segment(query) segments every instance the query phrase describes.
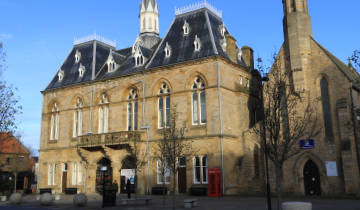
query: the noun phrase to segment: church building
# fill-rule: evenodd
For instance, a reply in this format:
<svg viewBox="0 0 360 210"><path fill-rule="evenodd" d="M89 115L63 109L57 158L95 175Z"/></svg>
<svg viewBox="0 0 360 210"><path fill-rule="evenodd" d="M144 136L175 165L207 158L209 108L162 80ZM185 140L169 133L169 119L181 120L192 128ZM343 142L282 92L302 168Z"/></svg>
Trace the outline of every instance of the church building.
<svg viewBox="0 0 360 210"><path fill-rule="evenodd" d="M176 10L174 19L164 37L159 37L159 12L156 0L141 0L139 21L140 33L130 48L116 49L116 43L96 35L74 41L73 47L43 93L39 166L40 170L39 188L50 188L53 193L64 193L74 188L76 192L93 193L100 192L105 169L106 179L112 182L116 180L120 185L120 191L124 192L125 180L129 179L136 184L137 193L144 194L154 193L157 188L166 186L169 191L175 184L177 193L207 191L209 180L208 171L213 168L221 170L221 188L224 194L264 194L264 173L262 149L259 138L251 131L256 122L250 89L260 90L258 84L259 75L254 68L253 50L247 46L239 47L223 21L222 13L206 1ZM351 66L347 66L315 41L311 32L311 23L306 0L284 0L284 32L285 40L278 57L289 61L287 67L294 75L294 85L296 89L310 91L312 96L322 98L322 110L324 133L315 138L316 145L314 149L305 151L287 163L284 175L284 188L286 192L297 194L311 194L305 186L309 185L306 177L318 175L315 183L310 183L311 187L318 186L320 194L344 193L353 194L359 190L359 154L358 150L359 118L356 111L360 108L360 76ZM175 104L177 108L179 125L186 124L185 138L191 141L195 155L186 158L178 157L178 174L159 172L159 161L154 156L157 142L162 138L162 130L170 124L170 110ZM139 148L146 154L146 163L138 170L136 180L129 151L131 144L128 138L132 136L140 136ZM312 174L308 175L308 168Z"/></svg>

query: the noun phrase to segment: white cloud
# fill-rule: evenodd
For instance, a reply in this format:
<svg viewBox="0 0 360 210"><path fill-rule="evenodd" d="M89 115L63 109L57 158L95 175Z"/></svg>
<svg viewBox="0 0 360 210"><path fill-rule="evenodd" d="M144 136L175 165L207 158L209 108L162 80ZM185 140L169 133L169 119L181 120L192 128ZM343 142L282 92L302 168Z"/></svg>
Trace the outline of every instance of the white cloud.
<svg viewBox="0 0 360 210"><path fill-rule="evenodd" d="M0 40L7 40L12 38L14 36L12 34L4 33L0 33Z"/></svg>

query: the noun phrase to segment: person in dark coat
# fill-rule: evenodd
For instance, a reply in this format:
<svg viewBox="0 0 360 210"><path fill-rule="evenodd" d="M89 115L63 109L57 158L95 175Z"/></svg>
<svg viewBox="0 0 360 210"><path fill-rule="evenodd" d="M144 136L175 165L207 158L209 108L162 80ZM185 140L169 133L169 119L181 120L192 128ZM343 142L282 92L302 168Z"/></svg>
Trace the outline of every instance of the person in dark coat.
<svg viewBox="0 0 360 210"><path fill-rule="evenodd" d="M116 193L118 193L118 184L116 180L115 180L113 184L113 187Z"/></svg>
<svg viewBox="0 0 360 210"><path fill-rule="evenodd" d="M130 179L127 179L126 189L128 196L129 200L131 197L131 184Z"/></svg>

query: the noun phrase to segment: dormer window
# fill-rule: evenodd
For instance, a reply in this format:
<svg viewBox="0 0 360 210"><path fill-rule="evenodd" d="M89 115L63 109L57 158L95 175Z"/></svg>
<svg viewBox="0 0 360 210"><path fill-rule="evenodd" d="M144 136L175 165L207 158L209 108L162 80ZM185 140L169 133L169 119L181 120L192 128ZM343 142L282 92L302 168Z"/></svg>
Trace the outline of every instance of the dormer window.
<svg viewBox="0 0 360 210"><path fill-rule="evenodd" d="M164 50L166 58L170 57L171 55L171 48L169 44L167 43L169 42L167 42Z"/></svg>
<svg viewBox="0 0 360 210"><path fill-rule="evenodd" d="M108 63L108 72L112 72L115 71L116 67L116 62L115 64L114 60L110 60Z"/></svg>
<svg viewBox="0 0 360 210"><path fill-rule="evenodd" d="M142 66L144 63L144 57L141 55L137 55L139 56L135 56L136 67L137 66Z"/></svg>
<svg viewBox="0 0 360 210"><path fill-rule="evenodd" d="M223 23L220 27L220 32L223 37L225 36L226 30L225 26Z"/></svg>
<svg viewBox="0 0 360 210"><path fill-rule="evenodd" d="M80 62L81 56L81 52L80 54L79 50L77 50L75 56L75 61L76 63Z"/></svg>
<svg viewBox="0 0 360 210"><path fill-rule="evenodd" d="M58 80L61 81L63 80L64 76L64 71L60 69L58 73Z"/></svg>
<svg viewBox="0 0 360 210"><path fill-rule="evenodd" d="M79 77L83 77L83 76L85 72L86 71L85 66L83 66L80 62L79 73Z"/></svg>
<svg viewBox="0 0 360 210"><path fill-rule="evenodd" d="M194 42L194 46L196 53L198 50L199 52L201 48L201 44L200 40L196 34Z"/></svg>
<svg viewBox="0 0 360 210"><path fill-rule="evenodd" d="M185 21L183 27L183 29L184 35L188 35L190 31L190 27L186 20Z"/></svg>

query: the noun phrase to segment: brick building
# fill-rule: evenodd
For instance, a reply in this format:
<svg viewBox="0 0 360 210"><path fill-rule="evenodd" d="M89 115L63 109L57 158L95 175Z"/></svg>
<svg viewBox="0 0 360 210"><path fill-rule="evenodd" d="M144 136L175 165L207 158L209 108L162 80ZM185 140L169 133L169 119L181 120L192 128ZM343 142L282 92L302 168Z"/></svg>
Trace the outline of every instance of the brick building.
<svg viewBox="0 0 360 210"><path fill-rule="evenodd" d="M56 193L64 192L66 188L76 188L78 192L95 193L97 189L101 166L107 166L111 179L121 183L132 168L125 164L129 154L126 149L129 144L127 137L138 133L141 137L141 148L149 154L149 170L145 167L139 172L137 180L138 192L147 193L157 186L176 184L178 193L188 192L190 188L206 188L208 183L207 171L211 168L218 168L222 170L223 189L226 194L251 194L263 192L263 176L262 159L258 137L250 132L254 122L253 104L250 95L250 86L258 90L252 48L245 46L239 48L223 22L221 13L205 1L190 8L178 9L174 20L165 36L159 38L159 19L157 0L143 0L140 6L140 33L133 46L125 49L116 49L114 43L98 36L94 36L75 41L73 48L48 86L43 92L42 123L40 145L39 188L50 188ZM167 125L170 107L177 104L179 115L179 123L186 122L187 128L186 137L191 140L197 154L181 163L180 167L186 168L176 175L176 183L172 183L170 177L174 174L167 174L163 178L158 172L158 163L152 156L156 143L161 137L161 129ZM339 145L322 142L329 151L338 151L338 158L327 157L328 152L304 153L298 157L296 170L288 166L297 173L286 174L287 179L296 179L296 183L286 181L286 191L304 194L304 180L301 174L307 159L312 158L324 177L325 160L340 161L340 157L350 161L345 168L344 177L339 176L332 181L322 180L321 184L324 194L332 193L336 187L338 192L353 192L342 188L339 182L349 179L358 181L357 166L355 152L355 139L349 134L349 141L352 149L340 154ZM317 44L309 36L309 40L318 51L317 56L321 56L334 73L338 75L346 88L353 87L354 104L359 104L358 89L353 80L360 76ZM285 19L284 26L286 30L290 24L310 24L310 18L306 19L308 13L302 13L293 19L305 19L304 22L292 20L287 12L287 2L284 2ZM300 28L297 32L295 27L290 27L292 33L285 33L285 44L299 36L288 38L288 34L303 33L302 26L296 25ZM345 104L350 103L349 89L338 89L340 99L345 97ZM346 105L340 120L345 120L352 116ZM304 51L301 43L296 47L301 53L291 52L291 57L302 56ZM280 55L284 55L288 45L284 44ZM309 88L316 89L318 83L311 83ZM334 130L338 118L333 115ZM347 130L355 129L353 123ZM335 115L335 106L330 112ZM332 96L330 100L339 100ZM339 142L335 136L333 142ZM301 42L307 39L299 38Z"/></svg>
<svg viewBox="0 0 360 210"><path fill-rule="evenodd" d="M17 177L16 189L23 192L24 190L29 189L33 177L32 168L35 163L30 156L30 153L26 147L17 139L9 133L0 133L0 187L0 191L3 192L12 191L14 188L15 172Z"/></svg>

